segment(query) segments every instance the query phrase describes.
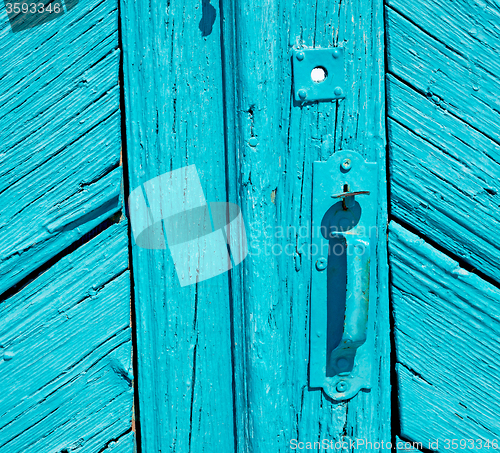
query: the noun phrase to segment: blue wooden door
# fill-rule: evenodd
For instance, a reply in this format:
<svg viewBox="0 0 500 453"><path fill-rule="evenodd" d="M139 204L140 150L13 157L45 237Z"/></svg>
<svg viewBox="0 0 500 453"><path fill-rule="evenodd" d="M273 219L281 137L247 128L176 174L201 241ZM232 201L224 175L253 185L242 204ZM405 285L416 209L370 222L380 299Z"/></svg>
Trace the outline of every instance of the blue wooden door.
<svg viewBox="0 0 500 453"><path fill-rule="evenodd" d="M497 365L500 289L498 227L500 144L497 63L500 9L494 1L425 0L421 2L365 0L177 1L159 2L68 0L48 3L35 13L6 2L0 32L0 203L0 379L0 452L132 452L135 446L141 452L194 452L377 451L472 451L496 449L500 432ZM331 163L347 152L376 169L369 188L355 195L375 197L372 251L370 281L369 352L372 380L349 398L336 399L316 382L315 357L335 349L314 326L332 291L352 292L347 265L334 272L328 257L324 268L314 252L314 217L337 201L346 212L350 184L324 183L319 167L334 175ZM337 62L336 70L312 75L340 81L333 96L310 101L312 91L299 93L295 67L314 49L326 49ZM344 310L338 319L326 314L323 325L341 326L349 311L346 294ZM351 162L334 170L347 179ZM390 281L387 266L387 236L389 241Z"/></svg>
<svg viewBox="0 0 500 453"><path fill-rule="evenodd" d="M383 44L383 10L381 2L239 1L168 1L139 2L123 0L121 9L124 61L127 153L129 174L134 290L137 330L140 445L145 452L283 452L299 448L319 448L315 443L326 441L339 451L353 441L390 442L389 328L385 234L386 220L384 79ZM380 202L376 207L379 240L373 244L379 264L374 301L373 387L346 401L335 401L309 383L311 284L314 261L308 251L311 240L313 166L346 149L358 152L366 161L379 163L372 184ZM296 102L293 95L292 50L309 48L344 49L345 98L319 102ZM230 255L218 262L220 249L213 248L211 279L194 271L213 244L206 242L192 260L188 249L203 236L216 235L213 218L215 203L232 203L240 212L245 225L248 256L237 255L238 247L227 238ZM197 209L206 216L196 219L196 235L181 237L188 225L183 221Z"/></svg>
<svg viewBox="0 0 500 453"><path fill-rule="evenodd" d="M498 95L499 89L497 49L500 43L499 27L500 11L498 2L433 0L417 2L390 0L386 6L388 72L387 79L391 221L389 238L391 265L395 344L394 371L397 376L394 401L396 434L424 449L435 451L484 451L497 448L500 432L498 386L500 371L498 367L500 280L499 255L499 124Z"/></svg>

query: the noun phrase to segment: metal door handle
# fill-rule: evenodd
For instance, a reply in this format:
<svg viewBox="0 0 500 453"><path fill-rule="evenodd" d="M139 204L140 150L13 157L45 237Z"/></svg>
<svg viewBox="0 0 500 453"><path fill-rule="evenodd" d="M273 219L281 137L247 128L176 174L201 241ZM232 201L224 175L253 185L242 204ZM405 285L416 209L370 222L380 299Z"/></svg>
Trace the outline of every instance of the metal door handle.
<svg viewBox="0 0 500 453"><path fill-rule="evenodd" d="M361 155L353 151L341 151L332 155L328 161L313 163L313 227L312 248L317 254L314 260L311 290L311 321L309 381L311 387L321 387L335 402L352 398L362 389L367 390L371 388L376 362L374 353L376 306L376 269L373 257L377 215L377 164L365 161ZM342 257L333 258L339 243L343 245ZM319 228L323 233L315 234Z"/></svg>
<svg viewBox="0 0 500 453"><path fill-rule="evenodd" d="M339 374L352 370L356 351L366 342L369 310L370 270L370 244L368 240L357 238L350 234L342 234L344 240L347 260L347 272L346 301L343 334L339 345L330 353L329 366Z"/></svg>

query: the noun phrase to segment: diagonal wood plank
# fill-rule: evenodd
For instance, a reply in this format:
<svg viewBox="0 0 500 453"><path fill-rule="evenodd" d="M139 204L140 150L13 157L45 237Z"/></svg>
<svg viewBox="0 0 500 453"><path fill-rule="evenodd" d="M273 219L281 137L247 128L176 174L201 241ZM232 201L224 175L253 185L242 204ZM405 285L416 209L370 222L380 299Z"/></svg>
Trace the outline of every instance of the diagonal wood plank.
<svg viewBox="0 0 500 453"><path fill-rule="evenodd" d="M428 32L418 27L391 7L386 7L388 71L412 86L416 90L432 99L436 106L461 119L499 144L500 140L500 116L498 96L500 89L500 80L497 75L479 65L474 67L473 60L477 57L474 52L466 47L460 52L456 51L440 41L434 38L432 34L434 27ZM470 42L474 39L469 37Z"/></svg>
<svg viewBox="0 0 500 453"><path fill-rule="evenodd" d="M500 36L500 9L497 2L488 0L423 0L416 2L409 0L387 0L386 5L400 13L418 27L456 53L464 57L468 62L468 67L474 77L480 75L475 72L476 67L481 67L489 73L496 78L500 70L500 64L497 57L497 42ZM482 84L478 77L477 81L480 90Z"/></svg>
<svg viewBox="0 0 500 453"><path fill-rule="evenodd" d="M132 382L130 308L130 288L128 266L128 238L126 221L122 220L62 259L14 295L0 303L0 375L3 391L0 397L0 451L19 452L79 451L84 452L102 451L131 430L132 418ZM121 442L119 451L132 451L129 434L128 440Z"/></svg>
<svg viewBox="0 0 500 453"><path fill-rule="evenodd" d="M135 449L134 440L134 432L130 432L124 435L117 439L110 441L107 446L102 452L105 453L128 453L135 452L134 447Z"/></svg>
<svg viewBox="0 0 500 453"><path fill-rule="evenodd" d="M500 434L498 382L500 378L500 368L497 358L497 352L500 347L500 290L473 274L469 273L452 260L394 222L391 221L389 238L397 361L399 407L401 420L401 436L409 440L424 443L424 447L428 448L430 442L440 441L439 451L447 451L445 439L479 439L492 441L497 440ZM476 442L472 449L468 443L468 452L479 448Z"/></svg>
<svg viewBox="0 0 500 453"><path fill-rule="evenodd" d="M388 88L389 164L391 183L391 214L411 225L426 236L491 277L500 282L500 238L491 232L500 230L500 214L498 209L500 202L500 148L496 143L454 116L435 106L432 100L420 94L393 76L388 76L387 83Z"/></svg>
<svg viewBox="0 0 500 453"><path fill-rule="evenodd" d="M0 269L0 294L8 289L104 220L120 210L120 127L118 73L119 60L117 1L83 0L73 9L56 20L18 33L12 33L5 14L0 25L0 119L2 126L0 133Z"/></svg>

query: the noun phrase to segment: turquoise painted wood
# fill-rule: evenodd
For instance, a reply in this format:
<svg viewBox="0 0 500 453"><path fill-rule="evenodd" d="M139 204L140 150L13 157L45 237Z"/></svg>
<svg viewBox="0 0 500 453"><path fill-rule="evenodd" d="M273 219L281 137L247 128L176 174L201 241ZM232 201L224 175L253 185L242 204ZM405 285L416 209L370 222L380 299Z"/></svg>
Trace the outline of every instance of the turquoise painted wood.
<svg viewBox="0 0 500 453"><path fill-rule="evenodd" d="M472 61L480 54L480 46L465 53L452 35L447 40L451 48L420 29L395 10L388 8L389 72L395 76L389 78L389 112L394 166L392 166L393 204L394 215L425 231L430 238L498 281L500 277L498 266L498 238L490 234L491 229L498 229L498 217L493 213L498 209L499 142L497 132L499 113L487 107L495 104L498 80ZM408 156L418 156L414 160Z"/></svg>
<svg viewBox="0 0 500 453"><path fill-rule="evenodd" d="M195 164L206 200L235 202L241 208L247 231L250 253L242 264L223 275L181 288L169 249L151 250L132 244L137 333L141 451L217 452L288 452L294 442L337 441L356 439L390 442L389 334L386 253L385 115L384 111L383 10L381 1L340 2L279 1L201 2L172 0L166 4L155 0L148 3L121 0L124 63L127 149L130 190L145 190L145 183L157 176ZM348 402L336 403L308 385L310 287L312 260L307 256L311 224L312 164L346 148L355 150L368 160L379 162L379 189L377 257L379 261L376 309L376 378L371 392L363 392ZM345 100L301 106L292 102L291 49L303 47L331 47L344 46L347 94ZM161 200L161 187L154 194ZM288 249L291 253L272 252Z"/></svg>
<svg viewBox="0 0 500 453"><path fill-rule="evenodd" d="M401 431L402 438L420 442L428 449L430 443L440 440L440 451L445 451L445 439L474 439L474 446L467 445L467 451L478 449L477 439L497 441L500 434L498 386L500 371L496 357L500 344L499 338L500 324L500 289L462 268L454 261L393 221L390 230L390 250L392 262L392 288L395 322L395 336L398 366Z"/></svg>
<svg viewBox="0 0 500 453"><path fill-rule="evenodd" d="M384 9L380 0L336 1L247 0L143 2L120 0L125 118L123 131L120 116L118 2L85 0L57 20L14 34L4 14L0 31L0 204L0 378L5 390L0 397L0 452L130 452L134 450L130 302L133 295L136 315L140 452L284 452L299 446L340 442L375 443L392 441L395 451L446 451L454 438L468 452L499 438L496 354L498 350L500 281L498 229L500 138L498 58L500 11L494 2L455 0L388 0ZM346 402L336 402L309 385L311 285L314 260L308 252L311 238L313 163L349 149L378 164L377 195L375 378L371 389ZM126 133L128 188L145 192L149 204L166 196L161 187L145 188L152 178L194 164L207 201L237 203L246 224L249 256L231 271L189 286L180 286L171 250L146 250L132 241L133 274L129 269L127 221L123 215L121 150L121 134ZM345 99L302 105L292 100L291 49L335 47L345 49ZM388 167L391 223L389 237L394 343L392 409L390 400L388 275L386 265L386 121L389 141ZM386 17L388 72L384 82L384 12Z"/></svg>
<svg viewBox="0 0 500 453"><path fill-rule="evenodd" d="M147 2L121 1L124 61L127 149L130 190L138 188L152 178L187 165L196 165L206 199L213 202L226 201L226 184L223 105L224 99L220 27L209 20L212 13L220 17L218 5L202 8L201 2L173 0L166 5L163 1ZM176 451L232 451L234 443L233 398L233 369L231 345L231 305L229 276L225 274L192 286L180 287L169 250L149 250L133 245L134 291L137 323L138 376L141 439L143 452Z"/></svg>
<svg viewBox="0 0 500 453"><path fill-rule="evenodd" d="M498 97L498 62L494 50L500 45L499 24L500 11L496 2L436 0L413 2L406 0L389 0L386 6L388 73L387 80L390 193L391 226L389 238L395 342L394 371L397 377L396 407L399 415L394 421L394 432L405 441L420 442L427 451L451 451L454 438L459 451L479 451L494 447L499 435L497 382L499 378L497 362L499 333L498 302L500 287L498 251L500 156Z"/></svg>
<svg viewBox="0 0 500 453"><path fill-rule="evenodd" d="M120 118L119 113L117 4L113 1L97 2L83 1L78 8L56 20L20 33L12 33L5 15L2 20L0 54L2 75L0 79L1 118L2 126L0 133L0 201L2 208L0 215L0 293L17 283L41 265L89 231L120 210Z"/></svg>
<svg viewBox="0 0 500 453"><path fill-rule="evenodd" d="M130 298L126 222L122 221L63 258L17 293L0 304L2 359L0 363L0 377L4 390L0 398L1 427L0 432L0 451L4 452L77 451L103 451L109 442L131 431L132 405L131 335L129 302Z"/></svg>
<svg viewBox="0 0 500 453"><path fill-rule="evenodd" d="M81 0L75 8L52 21L15 33L11 29L2 2L0 23L0 310L0 449L2 453L118 452L133 451L132 415L133 407L132 336L130 321L130 277L128 269L128 231L126 218L121 214L122 202L121 132L119 75L118 5L116 1Z"/></svg>
<svg viewBox="0 0 500 453"><path fill-rule="evenodd" d="M310 278L312 264L306 252L311 237L300 232L309 230L311 218L312 161L324 161L337 150L356 149L367 159L380 162L380 245L378 251L380 262L384 263L385 194L384 151L383 26L382 5L377 2L269 2L264 8L260 2L246 1L233 8L226 2L226 12L233 20L225 19L225 42L231 50L226 53L226 76L231 88L228 99L233 113L227 116L228 139L229 149L236 151L234 160L230 161L231 189L230 196L236 197L254 234L252 238L255 256L246 260L234 275L235 325L235 356L240 358L236 368L236 407L239 446L245 451L289 451L291 438L306 441L325 437L337 440L344 438L390 440L390 409L387 398L389 390L387 367L389 352L385 274L384 265L380 266L376 355L380 361L378 379L371 393L362 393L348 403L333 404L320 392L308 388ZM346 55L346 99L337 103L321 103L299 108L291 102L290 51L292 47L330 47L342 44ZM290 242L296 250L291 256L264 253L276 244L285 247ZM275 238L276 228L294 225L296 233ZM251 137L257 137L258 145L254 148L249 146Z"/></svg>
<svg viewBox="0 0 500 453"><path fill-rule="evenodd" d="M497 235L491 233L499 228L500 217L493 214L498 210L498 202L500 166L498 160L500 149L498 144L441 108L437 108L433 100L421 95L390 74L388 78L388 122L391 139L391 155L393 164L391 168L392 212L395 216L416 227L430 238L491 277L499 280L499 244Z"/></svg>

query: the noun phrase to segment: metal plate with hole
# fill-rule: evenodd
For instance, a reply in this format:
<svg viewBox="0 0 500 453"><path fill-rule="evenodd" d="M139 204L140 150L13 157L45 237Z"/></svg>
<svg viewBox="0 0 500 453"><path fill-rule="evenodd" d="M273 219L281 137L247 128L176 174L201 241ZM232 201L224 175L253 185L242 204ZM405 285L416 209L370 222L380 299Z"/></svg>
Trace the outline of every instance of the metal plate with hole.
<svg viewBox="0 0 500 453"><path fill-rule="evenodd" d="M328 101L338 99L345 97L344 49L340 47L325 49L295 49L292 56L293 68L294 98L296 102L304 103L318 101Z"/></svg>
<svg viewBox="0 0 500 453"><path fill-rule="evenodd" d="M312 258L310 329L310 348L309 381L311 388L322 388L326 394L335 401L344 401L354 397L360 390L369 391L374 381L377 359L375 353L375 324L377 308L377 261L376 257L378 192L377 185L378 164L365 161L362 155L352 150L343 150L335 153L325 162L313 162L312 234L311 250L318 254Z"/></svg>

